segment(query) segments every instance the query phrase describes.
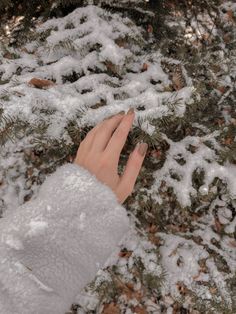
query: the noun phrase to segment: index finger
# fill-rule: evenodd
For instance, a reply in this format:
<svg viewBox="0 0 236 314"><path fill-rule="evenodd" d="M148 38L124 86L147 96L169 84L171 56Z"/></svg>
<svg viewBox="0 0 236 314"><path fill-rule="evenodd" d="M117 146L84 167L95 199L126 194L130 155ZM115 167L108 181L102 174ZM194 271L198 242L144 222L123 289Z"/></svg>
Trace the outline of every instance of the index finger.
<svg viewBox="0 0 236 314"><path fill-rule="evenodd" d="M105 152L118 162L119 160L120 154L122 150L127 139L127 137L132 126L134 118L134 110L132 107L125 116L113 134L105 150Z"/></svg>

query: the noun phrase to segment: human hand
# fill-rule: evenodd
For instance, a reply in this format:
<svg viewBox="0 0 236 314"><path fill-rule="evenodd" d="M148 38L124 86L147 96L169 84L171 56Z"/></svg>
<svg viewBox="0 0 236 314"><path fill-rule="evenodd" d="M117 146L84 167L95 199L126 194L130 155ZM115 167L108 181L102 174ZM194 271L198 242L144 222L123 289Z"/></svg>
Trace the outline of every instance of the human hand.
<svg viewBox="0 0 236 314"><path fill-rule="evenodd" d="M133 151L130 155L123 174L118 176L118 165L121 152L133 123L135 114L133 109L130 109L126 115L122 112L109 118L101 122L91 130L89 131L84 140L80 143L74 163L79 165L88 170L97 177L97 179L109 186L117 196L118 201L122 204L132 192L138 175L140 171L148 146L146 143L138 143Z"/></svg>

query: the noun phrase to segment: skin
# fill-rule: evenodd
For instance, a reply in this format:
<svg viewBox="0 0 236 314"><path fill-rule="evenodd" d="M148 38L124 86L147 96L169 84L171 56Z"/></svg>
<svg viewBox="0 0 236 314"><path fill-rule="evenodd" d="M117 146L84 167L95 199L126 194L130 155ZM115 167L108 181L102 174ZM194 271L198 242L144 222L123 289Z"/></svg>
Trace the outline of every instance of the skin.
<svg viewBox="0 0 236 314"><path fill-rule="evenodd" d="M145 155L140 154L140 146L147 146L147 144L138 144L130 155L124 171L122 175L118 175L118 165L121 153L134 120L135 114L132 110L129 110L127 114L121 113L114 116L101 122L88 132L84 140L80 143L74 163L84 167L97 177L97 179L109 186L115 194L119 203L122 204L132 192L143 162Z"/></svg>

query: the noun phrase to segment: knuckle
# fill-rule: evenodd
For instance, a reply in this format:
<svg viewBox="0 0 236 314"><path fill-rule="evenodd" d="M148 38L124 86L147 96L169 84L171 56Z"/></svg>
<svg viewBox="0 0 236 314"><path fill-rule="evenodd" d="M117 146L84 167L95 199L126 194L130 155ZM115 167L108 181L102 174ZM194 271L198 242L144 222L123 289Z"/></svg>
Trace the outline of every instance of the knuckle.
<svg viewBox="0 0 236 314"><path fill-rule="evenodd" d="M131 195L133 191L133 184L132 184L128 182L126 182L128 183L124 185L123 189L125 194L127 195Z"/></svg>
<svg viewBox="0 0 236 314"><path fill-rule="evenodd" d="M140 156L136 154L134 154L132 153L130 157L130 162L132 163L133 167L138 168L140 168L141 162Z"/></svg>
<svg viewBox="0 0 236 314"><path fill-rule="evenodd" d="M100 161L99 162L99 168L102 168L103 169L108 167L109 166L109 162L108 158L105 157L101 157Z"/></svg>
<svg viewBox="0 0 236 314"><path fill-rule="evenodd" d="M108 133L107 126L109 125L106 124L104 125L101 127L100 127L99 131L99 135L104 136Z"/></svg>

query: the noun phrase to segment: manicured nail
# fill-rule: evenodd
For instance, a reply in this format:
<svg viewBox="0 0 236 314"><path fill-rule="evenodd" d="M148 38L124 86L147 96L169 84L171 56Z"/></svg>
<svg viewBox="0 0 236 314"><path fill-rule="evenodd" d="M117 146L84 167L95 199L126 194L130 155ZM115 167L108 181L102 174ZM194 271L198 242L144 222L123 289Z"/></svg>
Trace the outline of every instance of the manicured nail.
<svg viewBox="0 0 236 314"><path fill-rule="evenodd" d="M118 113L120 115L124 115L125 113L125 111L123 110Z"/></svg>
<svg viewBox="0 0 236 314"><path fill-rule="evenodd" d="M144 156L146 153L148 148L148 144L146 143L139 143L138 150L138 151L141 156Z"/></svg>
<svg viewBox="0 0 236 314"><path fill-rule="evenodd" d="M127 113L127 115L135 113L134 112L134 108L130 108Z"/></svg>

